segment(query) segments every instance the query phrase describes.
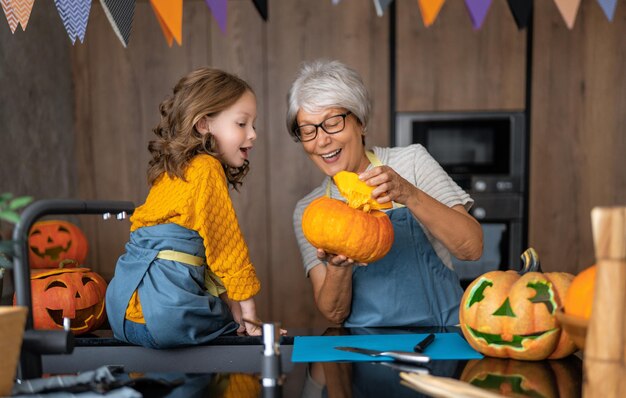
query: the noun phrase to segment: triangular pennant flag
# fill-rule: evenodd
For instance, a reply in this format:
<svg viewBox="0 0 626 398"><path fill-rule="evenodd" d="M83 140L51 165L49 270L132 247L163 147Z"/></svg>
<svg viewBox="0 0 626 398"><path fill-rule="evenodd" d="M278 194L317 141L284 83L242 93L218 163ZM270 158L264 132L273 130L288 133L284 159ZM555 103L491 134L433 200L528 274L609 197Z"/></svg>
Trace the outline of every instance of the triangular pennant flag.
<svg viewBox="0 0 626 398"><path fill-rule="evenodd" d="M522 29L528 26L529 18L532 10L533 2L528 0L508 0L509 7L517 25L518 29Z"/></svg>
<svg viewBox="0 0 626 398"><path fill-rule="evenodd" d="M222 32L222 33L226 34L227 22L227 0L204 0L210 9Z"/></svg>
<svg viewBox="0 0 626 398"><path fill-rule="evenodd" d="M67 32L74 45L78 37L81 43L84 41L89 15L91 6L91 0L55 0L55 4Z"/></svg>
<svg viewBox="0 0 626 398"><path fill-rule="evenodd" d="M376 10L377 15L381 18L384 14L384 11L389 5L393 0L373 0Z"/></svg>
<svg viewBox="0 0 626 398"><path fill-rule="evenodd" d="M264 21L268 21L268 7L267 0L253 0L254 5Z"/></svg>
<svg viewBox="0 0 626 398"><path fill-rule="evenodd" d="M465 0L465 3L470 15L474 29L477 30L481 27L484 21L491 4L492 0Z"/></svg>
<svg viewBox="0 0 626 398"><path fill-rule="evenodd" d="M581 1L579 0L554 0L555 3L558 9L566 23L567 27L571 30L573 28L575 21L577 12Z"/></svg>
<svg viewBox="0 0 626 398"><path fill-rule="evenodd" d="M12 0L0 0L0 1L11 31L13 35L19 23L18 16L14 13L13 8Z"/></svg>
<svg viewBox="0 0 626 398"><path fill-rule="evenodd" d="M437 17L443 4L446 0L418 0L418 4L424 25L428 27L432 25Z"/></svg>
<svg viewBox="0 0 626 398"><path fill-rule="evenodd" d="M100 0L101 5L115 33L124 46L127 47L129 40L134 16L135 4L135 0Z"/></svg>
<svg viewBox="0 0 626 398"><path fill-rule="evenodd" d="M170 47L173 45L174 38L179 45L182 45L182 31L183 9L183 0L149 0L165 37Z"/></svg>
<svg viewBox="0 0 626 398"><path fill-rule="evenodd" d="M34 2L34 0L0 0L4 12L10 27L12 33L14 34L18 24L21 26L23 31L26 29L31 13Z"/></svg>
<svg viewBox="0 0 626 398"><path fill-rule="evenodd" d="M612 21L615 12L617 1L618 0L598 0L598 2L604 12L606 16L609 21Z"/></svg>

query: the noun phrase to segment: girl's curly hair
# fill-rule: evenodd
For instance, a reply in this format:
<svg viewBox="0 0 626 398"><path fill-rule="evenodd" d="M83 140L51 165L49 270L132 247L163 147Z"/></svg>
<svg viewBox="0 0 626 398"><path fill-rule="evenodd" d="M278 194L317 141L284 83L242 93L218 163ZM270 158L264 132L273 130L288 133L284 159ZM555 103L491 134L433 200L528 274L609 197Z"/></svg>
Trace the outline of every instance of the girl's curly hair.
<svg viewBox="0 0 626 398"><path fill-rule="evenodd" d="M243 80L236 76L220 70L211 68L200 68L181 78L174 88L173 93L162 102L159 107L161 119L153 131L157 138L149 142L148 149L153 158L149 161L148 176L148 181L151 185L165 172L171 177L177 177L184 180L185 169L194 156L204 153L215 156L217 147L215 139L212 134L200 134L195 127L196 123L204 116L214 117L235 103L248 91L253 93L252 88ZM243 166L235 168L222 163L228 181L236 190L249 169L249 163L246 159Z"/></svg>

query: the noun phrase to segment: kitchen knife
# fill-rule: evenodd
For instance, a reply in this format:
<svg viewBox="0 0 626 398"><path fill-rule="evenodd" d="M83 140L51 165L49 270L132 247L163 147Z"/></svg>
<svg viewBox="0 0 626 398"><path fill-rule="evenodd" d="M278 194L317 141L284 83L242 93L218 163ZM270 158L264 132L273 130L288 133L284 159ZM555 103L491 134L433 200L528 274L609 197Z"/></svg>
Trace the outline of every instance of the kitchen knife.
<svg viewBox="0 0 626 398"><path fill-rule="evenodd" d="M339 350L356 353L367 355L374 357L388 357L392 358L397 361L401 362L410 363L426 363L430 361L430 357L423 354L411 352L403 351L384 351L374 350L356 347L338 346L334 348Z"/></svg>

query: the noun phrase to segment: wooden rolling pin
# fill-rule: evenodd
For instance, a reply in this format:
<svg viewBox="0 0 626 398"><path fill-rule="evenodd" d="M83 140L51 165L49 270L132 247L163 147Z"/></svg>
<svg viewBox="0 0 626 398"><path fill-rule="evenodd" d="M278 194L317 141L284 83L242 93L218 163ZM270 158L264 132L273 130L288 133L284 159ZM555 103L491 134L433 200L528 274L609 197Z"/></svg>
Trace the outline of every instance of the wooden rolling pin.
<svg viewBox="0 0 626 398"><path fill-rule="evenodd" d="M626 207L596 207L591 213L597 272L594 292L593 309L586 338L583 364L584 370L583 396L589 398L595 397L610 398L626 397Z"/></svg>

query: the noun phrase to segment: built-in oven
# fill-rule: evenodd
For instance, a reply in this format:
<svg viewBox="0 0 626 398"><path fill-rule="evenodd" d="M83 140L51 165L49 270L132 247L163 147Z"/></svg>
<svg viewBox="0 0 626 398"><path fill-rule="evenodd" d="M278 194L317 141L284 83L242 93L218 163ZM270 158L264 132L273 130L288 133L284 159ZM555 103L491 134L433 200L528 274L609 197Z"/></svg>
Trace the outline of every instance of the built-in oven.
<svg viewBox="0 0 626 398"><path fill-rule="evenodd" d="M483 273L491 270L518 269L525 239L526 223L525 211L526 195L526 135L525 116L523 112L416 112L396 114L395 146L405 146L415 143L421 143L456 182L476 200L470 212L482 225L484 236L483 256L478 261L453 261L456 270L464 285Z"/></svg>

